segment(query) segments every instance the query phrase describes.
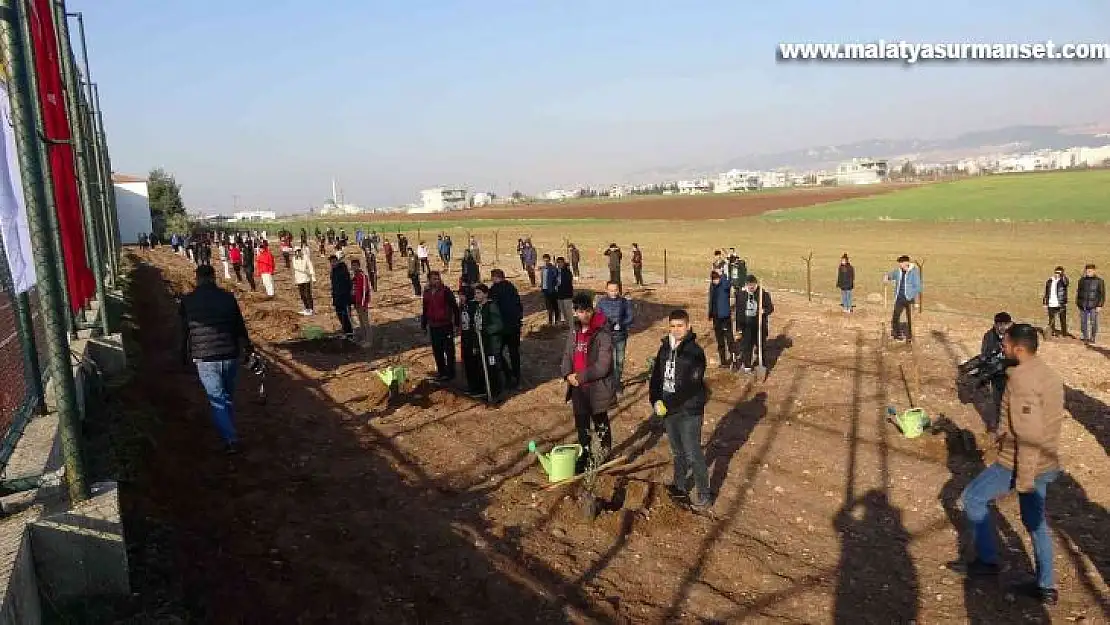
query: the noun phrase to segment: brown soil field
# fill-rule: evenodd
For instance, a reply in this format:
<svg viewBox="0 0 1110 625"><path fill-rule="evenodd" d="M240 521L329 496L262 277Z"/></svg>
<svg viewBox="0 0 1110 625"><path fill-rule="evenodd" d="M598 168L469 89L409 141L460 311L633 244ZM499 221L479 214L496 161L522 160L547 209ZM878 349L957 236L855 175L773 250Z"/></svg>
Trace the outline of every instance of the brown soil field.
<svg viewBox="0 0 1110 625"><path fill-rule="evenodd" d="M585 218L686 220L734 218L759 215L771 211L809 206L842 200L886 193L905 188L910 185L885 184L851 187L841 187L787 190L744 194L685 196L644 196L640 198L596 201L580 200L509 206L485 207L445 213L410 215L373 215L373 221L401 222L406 221L440 221L467 219L579 219ZM358 218L345 218L353 223Z"/></svg>
<svg viewBox="0 0 1110 625"><path fill-rule="evenodd" d="M269 362L267 404L252 402L254 378L241 373L236 419L245 444L238 456L222 455L195 372L179 362L174 296L191 287L193 266L164 248L131 256L129 343L135 378L113 398L134 413L152 413L139 477L121 486L136 596L128 609L167 613L159 601L179 605L178 622L229 623L930 623L1107 622L1110 617L1110 481L1109 350L1066 339L1047 342L1042 355L1065 378L1069 413L1060 446L1066 471L1050 489L1049 513L1061 601L1051 610L1007 593L1006 586L1031 572L1031 551L1012 496L998 504L1004 571L1000 580L965 581L945 568L968 544L957 497L966 484L993 458L984 431L984 395L956 393L955 364L976 351L988 322L932 310L914 319L914 347L886 342L887 309L865 301L849 316L828 302L776 291L766 381L713 367L703 438L717 500L709 511L697 514L675 504L664 494L670 456L665 436L649 428L644 365L659 344L670 309L689 307L705 352L715 361L716 347L703 316L705 285L691 279L630 290L637 314L628 348L624 393L612 411L615 453L640 459L639 470L601 478L602 512L591 522L579 511L577 486L543 490L545 477L525 448L530 439L543 448L575 437L557 366L564 329L545 329L539 294L509 268L525 302L524 386L495 409L427 381L433 358L415 317L419 307L402 272L384 273L373 306L375 341L367 351L330 339L295 341L305 323L338 328L324 300L313 319L291 314L300 308L289 274L279 267L277 298L269 302L233 283L258 346ZM903 410L912 403L952 421L943 433L905 440L884 418L888 405ZM372 370L396 361L409 364L416 380L392 405ZM580 284L598 290L601 276L588 273ZM316 297L326 300L326 271Z"/></svg>

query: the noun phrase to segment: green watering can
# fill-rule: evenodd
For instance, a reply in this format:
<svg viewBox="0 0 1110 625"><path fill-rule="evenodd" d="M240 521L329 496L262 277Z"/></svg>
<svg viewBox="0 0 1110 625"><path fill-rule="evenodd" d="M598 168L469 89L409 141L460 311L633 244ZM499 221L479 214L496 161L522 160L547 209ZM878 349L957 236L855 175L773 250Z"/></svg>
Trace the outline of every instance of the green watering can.
<svg viewBox="0 0 1110 625"><path fill-rule="evenodd" d="M556 446L547 454L538 453L535 441L530 441L528 445L528 451L535 454L543 469L547 474L551 483L558 482L574 477L577 460L583 453L583 447L578 444L560 445Z"/></svg>
<svg viewBox="0 0 1110 625"><path fill-rule="evenodd" d="M895 418L895 423L905 437L909 439L913 439L918 437L923 433L924 429L930 425L930 420L925 411L920 408L912 408L903 412Z"/></svg>

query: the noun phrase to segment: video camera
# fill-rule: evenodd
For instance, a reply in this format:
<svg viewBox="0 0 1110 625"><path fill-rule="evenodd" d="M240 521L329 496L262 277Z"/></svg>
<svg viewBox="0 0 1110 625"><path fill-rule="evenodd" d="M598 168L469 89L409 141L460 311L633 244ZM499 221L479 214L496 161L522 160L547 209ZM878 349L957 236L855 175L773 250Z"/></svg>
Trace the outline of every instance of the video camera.
<svg viewBox="0 0 1110 625"><path fill-rule="evenodd" d="M998 350L985 358L980 354L957 366L960 382L982 386L990 382L992 378L1002 375L1008 368L1017 364L1014 360L1005 358L1002 351Z"/></svg>

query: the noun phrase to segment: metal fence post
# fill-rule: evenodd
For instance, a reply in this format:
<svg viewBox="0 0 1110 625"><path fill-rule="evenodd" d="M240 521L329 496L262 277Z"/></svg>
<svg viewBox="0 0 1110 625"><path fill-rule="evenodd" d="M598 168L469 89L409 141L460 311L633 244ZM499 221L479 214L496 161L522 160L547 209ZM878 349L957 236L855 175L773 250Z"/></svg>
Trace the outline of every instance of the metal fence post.
<svg viewBox="0 0 1110 625"><path fill-rule="evenodd" d="M29 75L33 68L30 52L29 26L20 0L0 0L0 41L7 52L8 67L11 73L10 90L13 120L27 208L29 229L33 247L38 253L34 254L40 302L44 319L49 358L48 364L56 392L60 435L70 496L76 502L88 497L79 437L80 427L76 387L70 364L70 353L65 323L60 314L64 309L62 294L65 288L57 265L50 259L52 241L48 216L51 206L47 199L47 181L50 175L42 159L44 151L37 133L37 105Z"/></svg>
<svg viewBox="0 0 1110 625"><path fill-rule="evenodd" d="M59 63L63 80L63 88L71 129L71 144L75 156L78 194L82 207L84 238L88 244L89 258L95 284L95 295L99 312L99 324L105 336L111 334L107 311L104 280L104 266L101 261L102 246L97 233L96 210L90 184L90 165L88 157L88 139L81 109L81 94L79 90L72 47L69 36L64 0L55 0L53 4L59 55Z"/></svg>

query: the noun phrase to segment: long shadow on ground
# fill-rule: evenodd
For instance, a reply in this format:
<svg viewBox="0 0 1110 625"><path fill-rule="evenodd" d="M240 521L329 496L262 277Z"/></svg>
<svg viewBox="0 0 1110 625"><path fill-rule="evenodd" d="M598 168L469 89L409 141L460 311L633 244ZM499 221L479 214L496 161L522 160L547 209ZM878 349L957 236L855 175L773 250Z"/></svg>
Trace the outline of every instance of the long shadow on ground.
<svg viewBox="0 0 1110 625"><path fill-rule="evenodd" d="M558 576L532 563L528 569L504 554L512 548L497 546L479 512L486 506L483 494L461 506L396 448L323 393L319 382L299 376L292 363L276 360L269 373L271 385L288 391L280 406L253 405L247 392L239 393L236 418L245 442L242 455L226 457L218 453L206 403L194 373L178 364L174 350L177 328L173 304L157 268L141 264L136 268L130 294L144 362L130 393L167 416L144 463L144 478L122 490L129 533L136 519L159 520L171 565L194 620L209 623L483 623L502 618L517 622L565 622L570 616L605 620L575 588L558 585ZM157 580L135 579L136 591L146 592ZM139 543L152 537L137 530L130 537Z"/></svg>

